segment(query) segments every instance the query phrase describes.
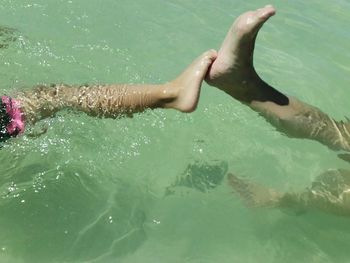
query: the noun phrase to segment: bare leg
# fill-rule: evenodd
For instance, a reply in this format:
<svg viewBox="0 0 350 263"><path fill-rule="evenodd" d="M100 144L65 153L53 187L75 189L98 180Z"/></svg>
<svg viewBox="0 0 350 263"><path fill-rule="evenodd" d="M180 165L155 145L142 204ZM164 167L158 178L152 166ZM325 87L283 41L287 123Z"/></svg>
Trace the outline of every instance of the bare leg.
<svg viewBox="0 0 350 263"><path fill-rule="evenodd" d="M337 122L332 119L326 114L314 107L283 94L272 87L262 80L257 74L253 65L253 56L255 41L259 30L268 19L275 14L275 10L271 5L254 11L246 12L236 19L229 31L218 53L218 57L213 64L206 79L208 83L224 91L234 98L246 104L263 115L274 125L290 136L314 139L334 149L341 149L350 151L350 123Z"/></svg>
<svg viewBox="0 0 350 263"><path fill-rule="evenodd" d="M278 207L279 202L283 195L269 188L242 179L238 177L231 173L228 173L228 183L241 198L246 206L251 207Z"/></svg>
<svg viewBox="0 0 350 263"><path fill-rule="evenodd" d="M32 91L19 95L18 98L27 121L34 123L39 120L50 116L61 109L70 108L85 112L90 115L102 117L116 117L122 114L127 114L142 111L149 108L172 108L184 112L190 112L195 110L199 99L200 89L203 79L216 56L216 51L211 50L204 53L199 57L181 74L174 80L165 84L153 85L135 85L131 84L119 85L70 86L66 85L54 85L50 87L38 87Z"/></svg>
<svg viewBox="0 0 350 263"><path fill-rule="evenodd" d="M250 208L278 208L283 210L287 212L292 212L298 215L307 211L312 208L316 209L317 207L313 207L312 202L308 202L309 191L301 193L281 193L277 191L267 187L240 178L236 176L229 172L228 177L228 183L239 196L242 200L245 205Z"/></svg>
<svg viewBox="0 0 350 263"><path fill-rule="evenodd" d="M272 189L266 187L240 178L230 173L228 175L228 183L241 198L246 206L254 208L259 207L265 207L287 209L297 214L298 214L308 211L316 210L335 215L342 216L350 216L350 172L346 170L330 170L322 174L316 178L311 187L299 193L280 193Z"/></svg>

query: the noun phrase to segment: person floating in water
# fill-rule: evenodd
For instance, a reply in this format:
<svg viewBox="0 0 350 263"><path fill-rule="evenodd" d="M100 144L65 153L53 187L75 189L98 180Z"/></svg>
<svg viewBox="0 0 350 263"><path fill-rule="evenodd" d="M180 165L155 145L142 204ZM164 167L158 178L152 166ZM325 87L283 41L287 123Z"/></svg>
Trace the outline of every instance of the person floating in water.
<svg viewBox="0 0 350 263"><path fill-rule="evenodd" d="M154 85L135 85L131 84L119 85L90 85L76 86L62 85L38 86L29 91L25 92L19 93L12 97L4 96L0 97L0 142L19 135L23 133L27 124L33 124L40 120L51 116L62 109L69 108L87 113L88 114L94 116L110 118L115 118L123 114L128 114L142 111L148 108L152 109L157 108L172 108L184 112L190 112L194 111L197 105L200 93L200 87L209 67L217 55L215 50L209 50L201 55L189 66L176 79L164 84Z"/></svg>
<svg viewBox="0 0 350 263"><path fill-rule="evenodd" d="M207 74L206 79L207 83L218 88L261 114L276 127L290 136L317 140L333 149L350 151L350 122L336 121L315 107L283 94L263 81L256 72L253 66L253 54L256 36L262 25L277 11L269 5L256 11L246 12L236 19L229 31L217 55L214 50L208 51L200 57L181 75L175 80L163 85L107 85L81 86L55 85L51 87L40 87L16 96L13 100L8 97L2 97L1 106L0 126L3 138L13 137L22 132L26 122L33 123L54 113L64 108L70 107L96 116L115 117L121 113L142 111L147 108L173 108L186 112L190 112L194 110L198 102L199 90L203 77Z"/></svg>
<svg viewBox="0 0 350 263"><path fill-rule="evenodd" d="M82 86L54 85L50 87L43 86L37 87L30 91L19 93L14 97L2 96L0 102L0 142L16 136L24 132L26 124L32 124L65 108L72 108L86 113L93 116L114 118L123 114L143 111L148 108L171 108L186 112L195 110L198 100L202 82L205 77L207 83L218 88L258 112L277 128L292 137L306 138L318 141L333 149L350 151L350 122L336 121L320 110L297 99L283 94L263 81L256 72L253 65L253 55L256 37L261 26L277 11L269 5L255 11L246 12L236 19L229 31L218 53L213 50L208 51L195 60L179 77L168 83L160 85L106 85ZM341 215L350 215L350 203L347 196L350 191L350 172L343 170L335 170L321 175L312 186L304 192L296 194L289 193L283 194L278 192L239 178L231 173L228 177L229 184L243 199L249 206L296 207L298 211L313 208Z"/></svg>
<svg viewBox="0 0 350 263"><path fill-rule="evenodd" d="M246 12L237 18L230 29L207 76L206 81L211 85L216 87L260 113L278 129L292 137L306 138L318 141L333 149L350 151L350 123L334 120L317 108L283 94L263 81L256 72L253 65L253 52L258 31L267 20L277 12L269 5L255 11ZM301 193L281 193L238 177L232 173L228 173L228 183L239 195L245 204L251 207L266 207L289 208L298 213L314 209L338 215L350 216L350 171L344 170L330 170L320 175L311 186Z"/></svg>

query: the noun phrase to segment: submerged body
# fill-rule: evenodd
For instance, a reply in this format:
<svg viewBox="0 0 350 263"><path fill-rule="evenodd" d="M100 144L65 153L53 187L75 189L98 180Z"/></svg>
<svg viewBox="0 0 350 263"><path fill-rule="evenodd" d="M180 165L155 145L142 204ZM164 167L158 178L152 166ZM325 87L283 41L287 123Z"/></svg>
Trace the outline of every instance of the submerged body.
<svg viewBox="0 0 350 263"><path fill-rule="evenodd" d="M281 193L269 188L248 181L231 174L228 175L228 180L229 184L242 199L245 204L249 207L266 207L279 208L287 212L292 212L296 214L302 214L308 211L316 210L340 216L350 216L350 170L330 170L318 176L311 186L300 192L293 192Z"/></svg>

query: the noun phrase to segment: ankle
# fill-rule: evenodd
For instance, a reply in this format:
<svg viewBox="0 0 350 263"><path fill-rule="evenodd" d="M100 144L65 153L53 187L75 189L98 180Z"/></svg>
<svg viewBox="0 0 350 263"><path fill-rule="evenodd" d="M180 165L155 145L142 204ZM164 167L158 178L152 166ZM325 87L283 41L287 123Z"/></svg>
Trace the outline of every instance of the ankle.
<svg viewBox="0 0 350 263"><path fill-rule="evenodd" d="M262 79L261 82L259 90L259 94L260 93L258 101L264 101L262 102L269 101L273 102L276 104L281 106L285 106L289 104L289 98L285 95L269 85L265 82Z"/></svg>
<svg viewBox="0 0 350 263"><path fill-rule="evenodd" d="M169 83L162 84L157 87L157 91L158 103L161 107L166 108L172 108L173 103L179 96L179 88L176 84L172 82L167 82Z"/></svg>
<svg viewBox="0 0 350 263"><path fill-rule="evenodd" d="M223 91L232 97L244 103L250 104L253 101L258 101L263 102L270 101L282 106L289 104L289 100L287 96L286 96L269 85L265 82L256 74L252 74L244 77L237 78L235 82L226 81L216 86Z"/></svg>

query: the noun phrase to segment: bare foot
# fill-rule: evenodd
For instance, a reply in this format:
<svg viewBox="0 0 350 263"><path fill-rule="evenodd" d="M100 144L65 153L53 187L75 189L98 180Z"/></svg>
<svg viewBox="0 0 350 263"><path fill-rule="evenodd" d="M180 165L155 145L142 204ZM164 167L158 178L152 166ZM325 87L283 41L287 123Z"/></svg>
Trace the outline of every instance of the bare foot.
<svg viewBox="0 0 350 263"><path fill-rule="evenodd" d="M176 90L176 94L175 98L171 101L165 104L164 107L169 108L174 108L183 112L191 112L195 110L197 106L202 82L207 73L208 69L213 62L217 56L217 52L214 50L209 50L201 55L186 68L184 72L179 75L176 79L169 83L172 91Z"/></svg>
<svg viewBox="0 0 350 263"><path fill-rule="evenodd" d="M243 14L236 19L229 31L218 53L218 57L213 64L205 80L211 85L217 87L239 100L245 102L249 102L254 99L259 99L262 95L259 89L263 82L257 74L253 66L253 55L255 40L259 30L268 19L276 13L275 9L270 5L269 5L255 11L250 11Z"/></svg>

